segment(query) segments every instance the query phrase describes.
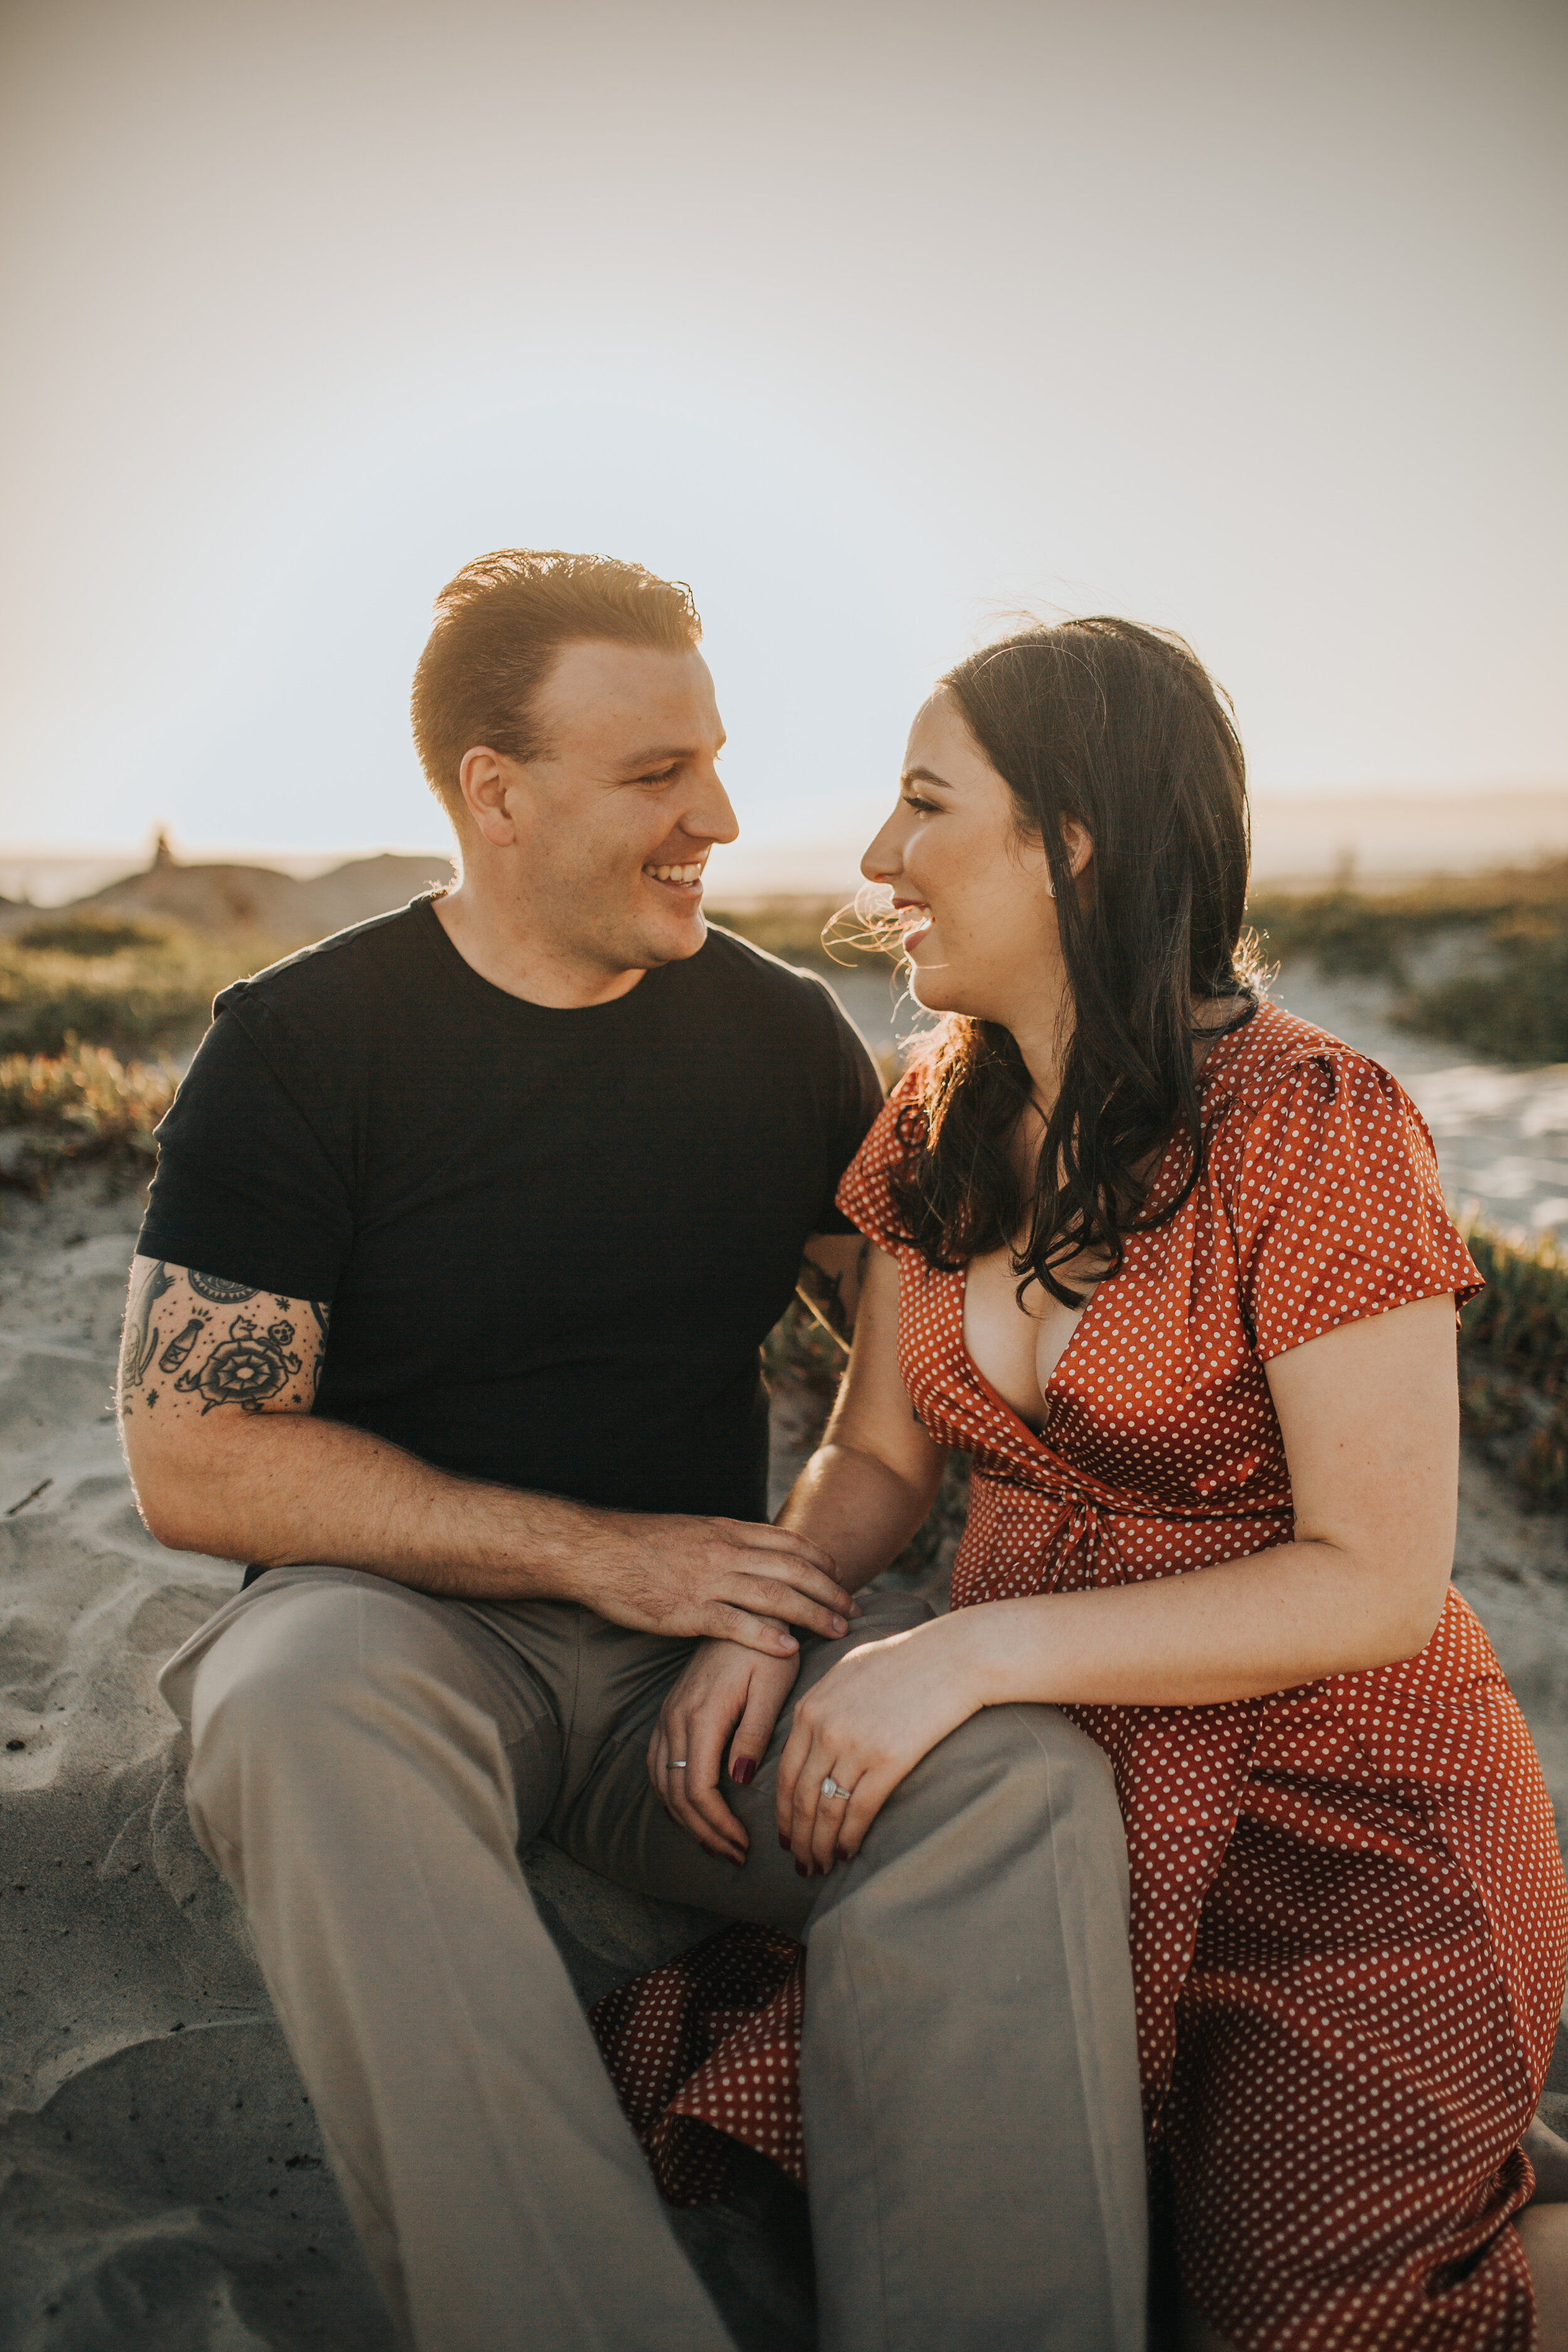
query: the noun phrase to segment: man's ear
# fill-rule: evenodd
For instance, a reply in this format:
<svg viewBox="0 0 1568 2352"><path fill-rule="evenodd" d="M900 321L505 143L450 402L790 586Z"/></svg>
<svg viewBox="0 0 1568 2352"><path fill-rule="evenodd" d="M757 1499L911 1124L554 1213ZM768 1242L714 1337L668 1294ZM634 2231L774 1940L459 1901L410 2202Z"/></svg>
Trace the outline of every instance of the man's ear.
<svg viewBox="0 0 1568 2352"><path fill-rule="evenodd" d="M521 781L518 762L486 747L476 747L464 753L458 771L459 788L468 814L483 838L499 848L516 845L519 826L509 803Z"/></svg>

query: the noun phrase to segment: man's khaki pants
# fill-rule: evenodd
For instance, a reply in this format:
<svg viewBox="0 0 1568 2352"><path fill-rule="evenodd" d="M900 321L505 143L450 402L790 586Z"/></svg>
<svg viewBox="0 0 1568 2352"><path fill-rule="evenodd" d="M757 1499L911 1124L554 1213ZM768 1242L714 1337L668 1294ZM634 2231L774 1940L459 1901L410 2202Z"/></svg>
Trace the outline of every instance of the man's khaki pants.
<svg viewBox="0 0 1568 2352"><path fill-rule="evenodd" d="M1137 2352L1144 2337L1145 2184L1128 1948L1126 1852L1114 1788L1102 1753L1053 1708L1021 1705L981 1712L931 1751L890 1799L853 1864L804 1881L774 1835L774 1783L787 1714L752 1786L725 1792L752 1838L743 1869L709 1856L668 1818L650 1789L644 1762L651 1727L692 1645L626 1631L572 1603L438 1601L360 1570L300 1567L271 1571L201 1628L163 1670L162 1689L194 1737L188 1801L197 1837L245 1906L267 1981L355 2224L397 2324L421 2352L721 2352L728 2336L676 2242L563 1966L528 1895L518 1855L538 1835L618 1885L784 1929L809 1945L803 2093L823 2352ZM898 1632L927 1612L908 1598L871 1595L850 1643ZM848 1644L806 1640L797 1691L819 1680Z"/></svg>

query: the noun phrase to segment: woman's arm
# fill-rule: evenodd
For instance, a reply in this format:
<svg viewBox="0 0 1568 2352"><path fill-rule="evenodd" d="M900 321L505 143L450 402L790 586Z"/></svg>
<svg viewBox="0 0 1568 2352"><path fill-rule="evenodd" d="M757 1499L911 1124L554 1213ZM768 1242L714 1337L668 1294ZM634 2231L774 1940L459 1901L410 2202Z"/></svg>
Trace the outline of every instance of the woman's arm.
<svg viewBox="0 0 1568 2352"><path fill-rule="evenodd" d="M1436 1629L1451 1569L1457 1507L1458 1424L1453 1299L1447 1294L1342 1327L1272 1360L1266 1370L1282 1431L1297 1517L1293 1542L1197 1571L1088 1591L1037 1596L973 1607L849 1654L799 1706L779 1778L779 1824L801 1862L821 1869L853 1853L889 1793L929 1748L980 1706L1020 1701L1192 1706L1262 1695L1340 1673L1363 1671L1415 1654ZM820 1805L825 1773L856 1790L847 1809Z"/></svg>
<svg viewBox="0 0 1568 2352"><path fill-rule="evenodd" d="M913 1410L899 1368L896 1345L900 1276L898 1263L882 1250L872 1248L861 1277L852 1352L839 1393L821 1442L797 1479L775 1523L825 1547L834 1558L838 1581L853 1592L897 1558L923 1521L933 1501L948 1453L931 1439Z"/></svg>
<svg viewBox="0 0 1568 2352"><path fill-rule="evenodd" d="M834 1571L846 1588L855 1591L895 1559L927 1515L947 1457L915 1418L896 1362L899 1267L886 1253L863 1244L850 1361L825 1434L780 1514L778 1525L795 1531L832 1525L843 1548ZM709 1852L741 1864L749 1846L748 1833L720 1791L727 1748L731 1780L743 1786L754 1776L794 1684L799 1659L764 1660L738 1643L713 1639L700 1643L667 1698L650 1740L647 1762L652 1786L675 1820ZM828 1256L811 1244L820 1265Z"/></svg>

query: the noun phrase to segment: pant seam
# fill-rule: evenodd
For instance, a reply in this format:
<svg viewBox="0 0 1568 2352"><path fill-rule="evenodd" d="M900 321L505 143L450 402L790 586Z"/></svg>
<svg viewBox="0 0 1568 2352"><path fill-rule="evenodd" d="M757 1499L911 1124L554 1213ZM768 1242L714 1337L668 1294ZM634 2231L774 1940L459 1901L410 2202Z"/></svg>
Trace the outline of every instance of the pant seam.
<svg viewBox="0 0 1568 2352"><path fill-rule="evenodd" d="M1120 2210L1102 2131L1095 2126L1109 2105L1104 2083L1095 2080L1100 2037L1092 2029L1094 1971L1080 1943L1081 1917L1078 1906L1069 1901L1062 1878L1062 1844L1070 1841L1081 1881L1088 1882L1088 1865L1081 1850L1076 1808L1069 1803L1063 1817L1058 1817L1055 1762L1038 1727L1025 1716L1022 1723L1038 1748L1046 1769L1049 1802L1051 1869L1058 1894L1057 1906L1075 2015L1074 2046L1086 2116L1090 2123L1090 2148L1103 2245L1107 2248L1119 2238ZM1121 2302L1111 2263L1105 2263L1114 2325L1120 2340L1133 2346L1142 2341L1142 2296L1129 2315L1117 2308ZM1122 2332L1130 2317L1131 2334Z"/></svg>
<svg viewBox="0 0 1568 2352"><path fill-rule="evenodd" d="M869 2068L855 1970L846 1969L860 2074L859 2089L871 2160L870 2174L871 2195L880 2288L879 2302L879 2352L887 2352L890 2284L888 2269L888 2233L882 2219L880 2136L873 2101L868 2097ZM810 1998L809 1942L807 1946L807 1998Z"/></svg>

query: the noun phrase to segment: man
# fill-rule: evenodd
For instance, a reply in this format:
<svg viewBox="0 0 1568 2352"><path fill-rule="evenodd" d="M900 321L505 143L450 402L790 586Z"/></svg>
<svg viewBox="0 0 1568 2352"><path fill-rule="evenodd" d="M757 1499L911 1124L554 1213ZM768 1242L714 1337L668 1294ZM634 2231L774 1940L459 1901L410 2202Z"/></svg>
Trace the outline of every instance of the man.
<svg viewBox="0 0 1568 2352"><path fill-rule="evenodd" d="M1055 2193L1089 2319L1059 2340L1027 2319L1016 2343L1126 2344L1128 2217L1069 2031L1069 2086L998 2047L1037 2182L932 2178L930 2150L976 2095L966 2075L1026 1999L1073 2000L1122 1931L1070 1891L1051 1838L1069 1800L1000 1710L948 1743L969 1769L899 1792L853 1868L815 1886L777 1850L769 1818L788 1712L735 1806L730 1857L680 1830L651 1790L645 1760L660 1706L701 1636L799 1661L802 1692L852 1643L911 1622L907 1601L855 1603L816 1541L765 1525L766 1418L757 1346L789 1299L803 1251L849 1288L858 1251L832 1195L880 1099L868 1055L822 985L703 924L702 866L737 827L716 770L723 734L687 591L607 559L511 551L472 563L444 592L414 690L416 741L459 835L462 882L228 990L169 1118L133 1276L121 1378L124 1441L146 1522L168 1544L251 1561L244 1590L170 1662L162 1686L194 1737L188 1799L198 1838L237 1893L354 2221L402 2332L422 2352L718 2352L725 2333L676 2245L518 1863L539 1833L620 1884L806 1934L840 1916L872 1965L858 1991L808 2005L814 2221L829 2346L962 2352L964 2296L1017 2215ZM906 2080L896 1990L912 1951L950 1978L965 2027ZM1041 1982L991 1984L985 1903L1043 1906ZM943 1904L1001 1841L992 1895ZM1110 1834L1099 1782L1069 1801Z"/></svg>

